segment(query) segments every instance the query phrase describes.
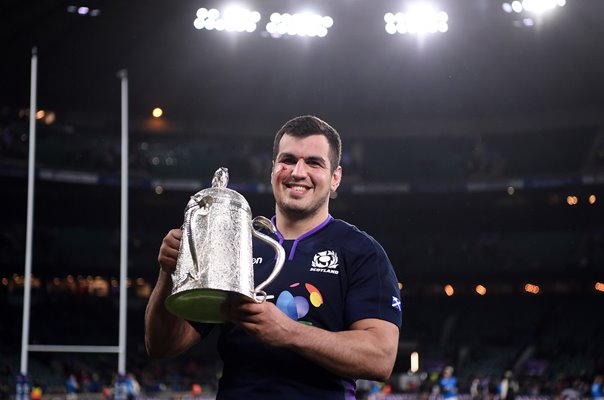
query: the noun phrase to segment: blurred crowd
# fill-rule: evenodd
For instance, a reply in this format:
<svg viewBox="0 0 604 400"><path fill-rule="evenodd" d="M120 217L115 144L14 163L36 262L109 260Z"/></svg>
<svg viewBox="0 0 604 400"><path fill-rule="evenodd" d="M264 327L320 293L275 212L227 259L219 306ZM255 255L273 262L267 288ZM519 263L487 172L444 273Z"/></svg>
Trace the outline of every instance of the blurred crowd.
<svg viewBox="0 0 604 400"><path fill-rule="evenodd" d="M215 395L220 372L220 364L200 366L192 357L184 357L159 363L147 361L136 367L129 373L120 378L109 365L75 363L57 356L52 362L53 366L63 371L50 381L34 376L29 377L29 390L33 399L61 397L71 400L103 399L107 400L124 399L211 399ZM410 400L414 399L431 400L567 400L601 400L603 395L603 375L560 376L550 379L537 376L517 376L509 369L501 376L478 376L468 379L458 379L452 367L448 366L440 370L396 373L386 382L357 380L357 400ZM0 399L14 398L16 388L14 370L3 360L1 367L4 374L0 388ZM119 393L121 389L124 394L122 398Z"/></svg>
<svg viewBox="0 0 604 400"><path fill-rule="evenodd" d="M343 149L342 164L348 183L360 181L369 182L456 180L519 178L531 176L577 174L598 171L604 166L604 134L597 127L579 128L575 129L545 132L538 131L503 134L479 134L430 136L394 135L390 132L382 137L351 137ZM200 175L224 165L234 172L233 177L242 181L266 181L270 170L271 150L268 144L273 133L266 133L265 139L259 138L259 133L234 133L229 137L214 135L210 132L202 134L163 134L132 131L129 148L130 172L135 176L210 179ZM119 173L121 162L121 139L116 128L95 128L40 124L37 134L37 165L43 167L66 168L109 174ZM0 120L0 158L5 161L22 162L28 159L28 122L26 118Z"/></svg>

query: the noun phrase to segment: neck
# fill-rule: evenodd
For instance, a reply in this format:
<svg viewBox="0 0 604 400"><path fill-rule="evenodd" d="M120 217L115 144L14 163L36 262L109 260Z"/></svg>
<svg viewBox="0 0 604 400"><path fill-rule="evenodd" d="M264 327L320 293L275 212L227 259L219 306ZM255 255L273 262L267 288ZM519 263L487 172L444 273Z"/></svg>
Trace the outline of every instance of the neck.
<svg viewBox="0 0 604 400"><path fill-rule="evenodd" d="M276 222L277 228L285 240L294 240L296 239L305 233L313 229L325 221L328 216L328 210L326 209L319 212L311 216L307 216L299 218L296 218L285 213L277 208L276 213Z"/></svg>

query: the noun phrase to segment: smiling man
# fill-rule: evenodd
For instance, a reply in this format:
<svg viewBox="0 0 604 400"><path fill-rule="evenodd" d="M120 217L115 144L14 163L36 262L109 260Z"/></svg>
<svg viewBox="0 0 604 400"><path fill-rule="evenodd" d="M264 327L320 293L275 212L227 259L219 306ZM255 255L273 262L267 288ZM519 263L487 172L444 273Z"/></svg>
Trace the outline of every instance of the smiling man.
<svg viewBox="0 0 604 400"><path fill-rule="evenodd" d="M174 271L182 233L179 229L172 229L164 239L159 253L160 275L150 298L145 319L147 350L151 356L172 356L184 351L216 327L220 330L218 346L224 364L217 399L355 399L355 379L361 378L382 381L390 377L396 358L401 318L401 303L397 280L392 266L382 247L371 236L344 221L333 218L329 213L330 194L336 191L342 179L340 135L330 125L314 116L301 116L288 121L278 132L274 140L271 182L276 205L273 221L277 229L276 237L286 250L287 259L279 275L265 290L276 298L259 304L251 302L229 302L222 309L228 322L218 325L194 323L180 319L167 312L163 305L172 288L170 273ZM275 261L273 250L262 241L254 241L255 281L262 282L272 270Z"/></svg>
<svg viewBox="0 0 604 400"><path fill-rule="evenodd" d="M341 147L338 136L334 135L335 131L328 131L325 124L325 130L334 136L330 136L319 134L307 134L319 128L318 121L302 119L287 124L278 133L275 139L273 151L273 170L271 174L271 183L276 202L276 208L277 216L280 221L292 226L298 232L291 232L296 237L321 223L328 216L328 205L330 192L335 192L340 183L342 172L339 162ZM331 146L329 140L333 141Z"/></svg>

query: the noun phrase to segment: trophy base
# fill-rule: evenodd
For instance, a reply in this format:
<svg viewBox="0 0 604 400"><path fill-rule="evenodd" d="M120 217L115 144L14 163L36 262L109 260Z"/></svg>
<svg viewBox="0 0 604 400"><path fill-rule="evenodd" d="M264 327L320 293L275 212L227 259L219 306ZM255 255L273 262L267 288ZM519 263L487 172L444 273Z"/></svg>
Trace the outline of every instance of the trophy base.
<svg viewBox="0 0 604 400"><path fill-rule="evenodd" d="M170 295L165 302L166 309L173 314L184 319L197 322L208 323L220 323L226 321L220 310L221 304L226 300L228 296L232 296L233 292L226 291L215 289L192 289Z"/></svg>

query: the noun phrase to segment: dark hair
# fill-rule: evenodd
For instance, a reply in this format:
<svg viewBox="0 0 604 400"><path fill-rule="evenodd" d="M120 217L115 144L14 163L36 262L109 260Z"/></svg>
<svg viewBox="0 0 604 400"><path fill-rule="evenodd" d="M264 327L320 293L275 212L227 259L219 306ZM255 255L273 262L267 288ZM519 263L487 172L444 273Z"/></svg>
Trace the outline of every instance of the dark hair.
<svg viewBox="0 0 604 400"><path fill-rule="evenodd" d="M329 144L329 154L330 168L332 173L340 164L342 143L338 133L334 128L324 121L312 115L306 115L293 118L285 123L276 134L273 145L273 161L275 161L278 154L280 141L283 135L287 134L295 137L302 138L314 135L321 135L325 136Z"/></svg>

